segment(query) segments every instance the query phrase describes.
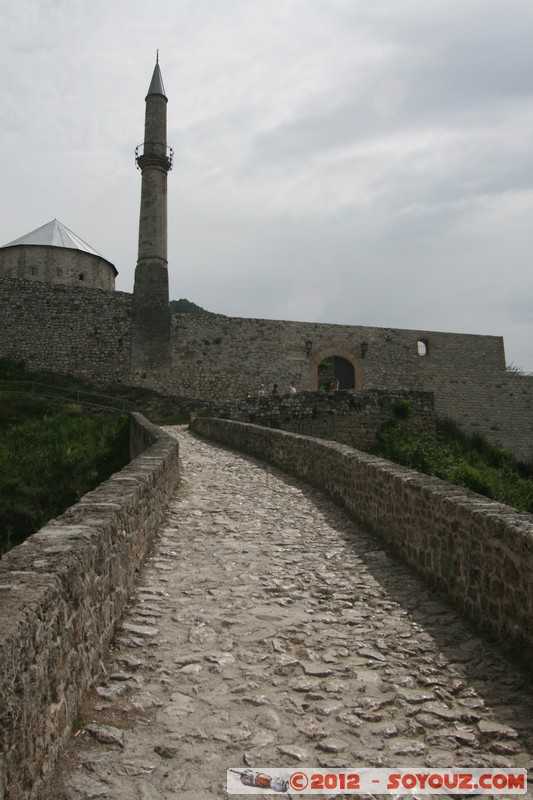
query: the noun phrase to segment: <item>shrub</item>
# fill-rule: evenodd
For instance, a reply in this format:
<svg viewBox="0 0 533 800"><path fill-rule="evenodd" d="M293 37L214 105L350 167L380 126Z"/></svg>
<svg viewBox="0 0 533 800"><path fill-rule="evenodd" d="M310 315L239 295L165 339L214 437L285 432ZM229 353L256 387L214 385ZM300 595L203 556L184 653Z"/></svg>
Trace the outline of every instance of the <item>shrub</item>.
<svg viewBox="0 0 533 800"><path fill-rule="evenodd" d="M413 408L413 403L411 397L405 397L395 402L392 409L394 414L396 418L401 419L406 419L411 416Z"/></svg>
<svg viewBox="0 0 533 800"><path fill-rule="evenodd" d="M524 466L515 461L511 455L502 448L491 445L480 434L466 435L454 422L438 420L436 433L428 432L418 435L410 433L407 422L396 420L385 425L380 434L378 445L374 450L377 455L427 474L434 475L494 500L511 506L521 511L533 512L533 481Z"/></svg>
<svg viewBox="0 0 533 800"><path fill-rule="evenodd" d="M453 450L448 446L433 432L427 432L417 435L411 433L406 423L395 421L386 425L380 435L379 445L376 451L377 454L388 459L428 474L432 474L447 479L455 461Z"/></svg>
<svg viewBox="0 0 533 800"><path fill-rule="evenodd" d="M450 476L451 482L457 485L462 486L487 497L493 499L493 493L491 483L487 476L481 474L480 470L463 461L461 461Z"/></svg>

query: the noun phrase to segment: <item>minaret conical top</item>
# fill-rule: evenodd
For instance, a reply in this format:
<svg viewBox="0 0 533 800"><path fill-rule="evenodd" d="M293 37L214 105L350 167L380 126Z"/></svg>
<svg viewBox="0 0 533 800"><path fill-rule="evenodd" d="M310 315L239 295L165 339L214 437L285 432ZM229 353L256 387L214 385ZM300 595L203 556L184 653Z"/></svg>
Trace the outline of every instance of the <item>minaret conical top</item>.
<svg viewBox="0 0 533 800"><path fill-rule="evenodd" d="M159 67L158 52L157 50L156 58L156 62L150 85L147 96L154 95L152 94L161 95L167 100L164 87L160 68Z"/></svg>

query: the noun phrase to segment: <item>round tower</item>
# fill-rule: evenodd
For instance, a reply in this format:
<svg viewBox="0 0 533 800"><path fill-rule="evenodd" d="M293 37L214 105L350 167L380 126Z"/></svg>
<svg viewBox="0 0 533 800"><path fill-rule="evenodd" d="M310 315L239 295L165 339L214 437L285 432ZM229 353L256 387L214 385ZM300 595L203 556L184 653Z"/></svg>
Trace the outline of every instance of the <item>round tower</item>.
<svg viewBox="0 0 533 800"><path fill-rule="evenodd" d="M132 353L132 370L137 373L164 376L170 368L171 358L170 335L170 315L168 285L167 236L167 175L172 167L172 151L167 144L167 100L157 57L156 63L146 99L144 143L135 149L136 163L142 174L138 253L133 296Z"/></svg>
<svg viewBox="0 0 533 800"><path fill-rule="evenodd" d="M18 278L107 290L114 290L117 270L112 264L78 236L56 219L15 240L0 248L0 277Z"/></svg>

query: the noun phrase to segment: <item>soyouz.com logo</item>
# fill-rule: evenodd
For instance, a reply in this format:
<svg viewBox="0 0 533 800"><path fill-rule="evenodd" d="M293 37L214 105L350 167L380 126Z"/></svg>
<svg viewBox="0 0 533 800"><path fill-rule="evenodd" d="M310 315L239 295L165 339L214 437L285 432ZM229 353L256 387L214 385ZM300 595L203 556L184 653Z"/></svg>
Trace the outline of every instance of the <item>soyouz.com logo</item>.
<svg viewBox="0 0 533 800"><path fill-rule="evenodd" d="M483 795L521 795L527 792L527 771L523 769L486 769L480 768L466 769L431 770L421 767L402 768L395 769L366 769L280 768L251 769L231 768L227 770L227 793L232 794L252 794L288 795L301 792L307 795L337 793L358 795L363 794L422 795L440 794Z"/></svg>

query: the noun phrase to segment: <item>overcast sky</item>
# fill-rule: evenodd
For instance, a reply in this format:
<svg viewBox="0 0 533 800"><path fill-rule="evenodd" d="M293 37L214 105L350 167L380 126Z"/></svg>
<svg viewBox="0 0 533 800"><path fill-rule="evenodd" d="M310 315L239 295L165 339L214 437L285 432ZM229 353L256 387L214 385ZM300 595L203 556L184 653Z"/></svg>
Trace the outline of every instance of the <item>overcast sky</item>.
<svg viewBox="0 0 533 800"><path fill-rule="evenodd" d="M136 253L141 174L135 169L133 150L143 140L145 100L157 50L168 100L168 139L175 152L174 169L169 175L169 267L171 300L183 297L225 315L503 335L507 361L533 371L533 0L76 0L3 0L0 12L1 199L0 244L6 244L56 217L118 268L117 290L132 292Z"/></svg>

